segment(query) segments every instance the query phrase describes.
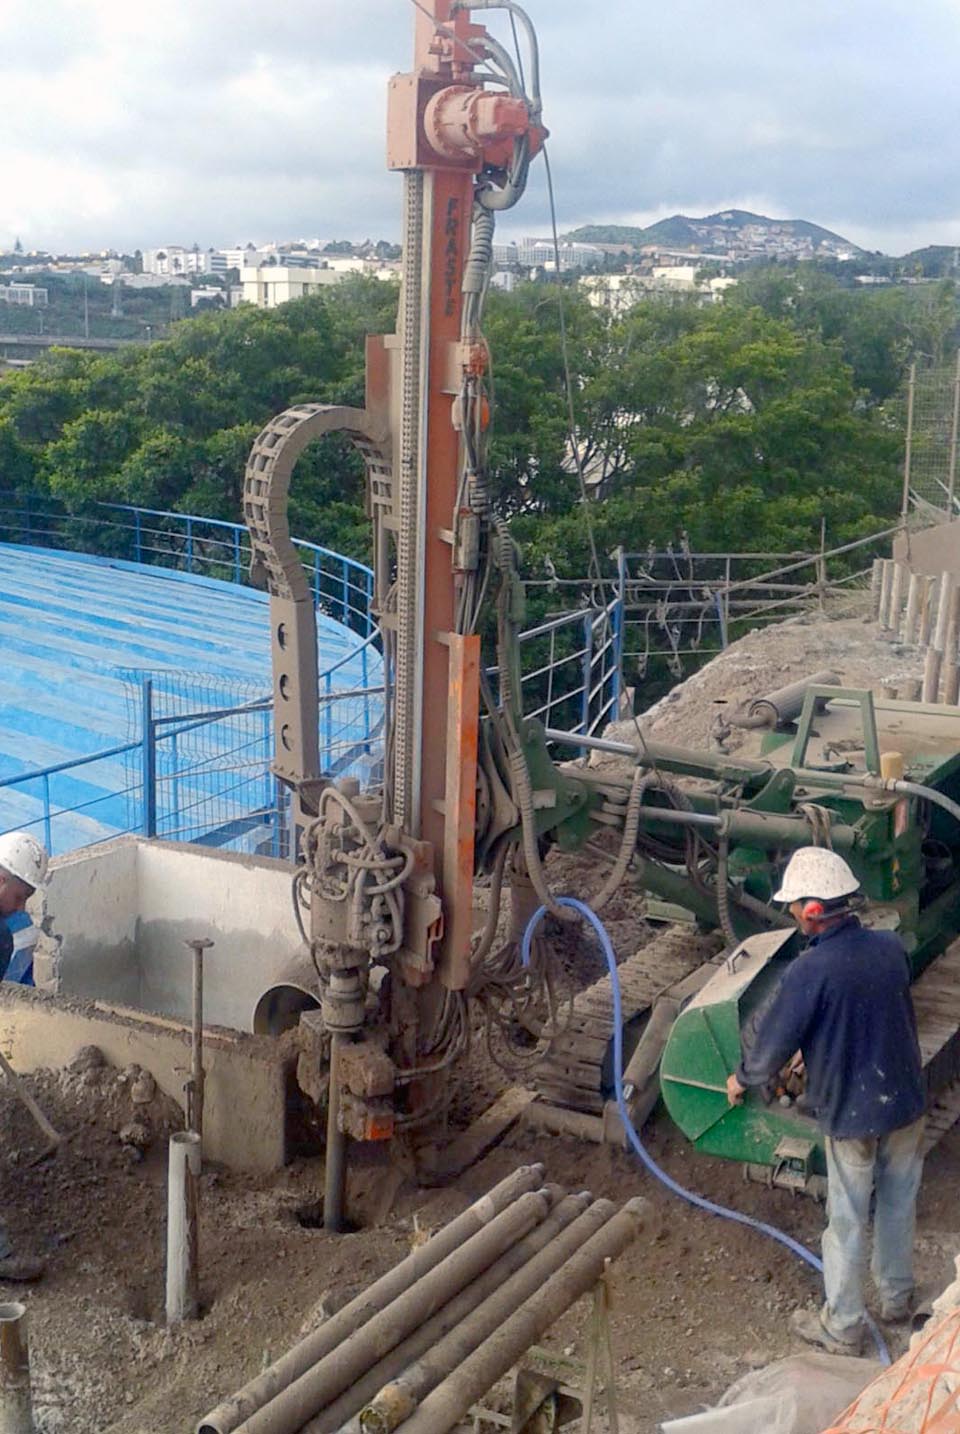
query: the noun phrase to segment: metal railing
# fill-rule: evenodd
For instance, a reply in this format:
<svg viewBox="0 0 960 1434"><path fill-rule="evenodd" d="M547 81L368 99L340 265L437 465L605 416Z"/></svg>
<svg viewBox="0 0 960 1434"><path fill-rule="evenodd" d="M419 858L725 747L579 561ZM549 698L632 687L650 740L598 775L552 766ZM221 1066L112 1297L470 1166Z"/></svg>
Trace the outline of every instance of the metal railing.
<svg viewBox="0 0 960 1434"><path fill-rule="evenodd" d="M244 524L194 515L113 503L96 503L72 513L57 499L19 496L0 492L0 540L36 546L56 546L120 558L241 584L248 584L251 553L249 533ZM367 638L376 627L370 609L373 590L373 572L367 565L306 540L293 539L304 565L318 609Z"/></svg>
<svg viewBox="0 0 960 1434"><path fill-rule="evenodd" d="M519 638L523 662L521 680L525 716L539 718L545 726L564 729L580 734L593 734L616 716L621 688L622 657L621 652L622 617L620 600L615 596L606 606L581 609L559 615L521 633Z"/></svg>
<svg viewBox="0 0 960 1434"><path fill-rule="evenodd" d="M127 674L130 741L0 780L9 807L23 806L17 828L36 831L52 854L129 831L166 838L283 851L287 804L272 771L272 699L239 700L235 682L214 693L215 681L171 672L148 674ZM250 542L246 527L232 522L121 504L97 503L75 514L55 499L0 494L0 541L94 553L240 584L248 582ZM369 778L382 764L383 688L377 629L370 609L374 575L366 565L313 543L295 539L319 611L362 636L362 642L320 673L319 733L323 770ZM343 669L355 661L360 682L345 681Z"/></svg>
<svg viewBox="0 0 960 1434"><path fill-rule="evenodd" d="M787 554L766 552L703 553L671 549L641 553L617 552L618 570L616 586L621 628L620 660L637 680L643 680L653 659L663 660L670 675L678 680L684 675L684 658L699 660L715 655L748 630L819 608L851 588L867 585L874 556L880 555L898 528L892 527L828 550L823 536L819 551Z"/></svg>
<svg viewBox="0 0 960 1434"><path fill-rule="evenodd" d="M272 698L266 697L229 706L189 708L171 699L178 696L168 674L143 675L135 682L130 674L130 703L140 730L136 738L96 752L1 779L0 790L23 794L24 815L15 828L33 831L52 855L127 833L284 855L289 851L286 791L273 774ZM336 776L356 776L365 782L378 775L382 760L383 686L337 689L330 678L319 705L322 770Z"/></svg>

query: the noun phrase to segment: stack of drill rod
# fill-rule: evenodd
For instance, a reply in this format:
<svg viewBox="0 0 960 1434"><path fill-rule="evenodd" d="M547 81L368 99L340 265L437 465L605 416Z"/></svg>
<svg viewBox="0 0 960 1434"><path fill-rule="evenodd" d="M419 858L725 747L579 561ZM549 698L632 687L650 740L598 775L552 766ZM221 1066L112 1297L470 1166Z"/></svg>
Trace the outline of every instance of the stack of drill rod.
<svg viewBox="0 0 960 1434"><path fill-rule="evenodd" d="M452 1428L470 1408L577 1299L596 1284L608 1260L617 1256L647 1225L647 1203L635 1198L621 1208L585 1193L570 1195L544 1181L543 1166L533 1165L517 1169L360 1295L200 1421L196 1434L332 1434L349 1424L379 1434L398 1429L404 1434L438 1434Z"/></svg>

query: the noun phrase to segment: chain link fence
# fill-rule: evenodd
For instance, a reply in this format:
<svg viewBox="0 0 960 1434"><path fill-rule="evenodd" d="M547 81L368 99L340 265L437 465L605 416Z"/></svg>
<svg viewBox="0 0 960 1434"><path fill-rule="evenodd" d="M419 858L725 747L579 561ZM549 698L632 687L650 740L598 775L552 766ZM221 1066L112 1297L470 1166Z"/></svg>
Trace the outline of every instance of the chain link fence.
<svg viewBox="0 0 960 1434"><path fill-rule="evenodd" d="M960 356L960 352L937 365L927 359L918 359L911 365L905 390L899 397L896 407L905 432L902 515L906 517L911 510L924 517L937 519L945 515L955 516L960 509L960 495L957 484L958 430L960 423Z"/></svg>

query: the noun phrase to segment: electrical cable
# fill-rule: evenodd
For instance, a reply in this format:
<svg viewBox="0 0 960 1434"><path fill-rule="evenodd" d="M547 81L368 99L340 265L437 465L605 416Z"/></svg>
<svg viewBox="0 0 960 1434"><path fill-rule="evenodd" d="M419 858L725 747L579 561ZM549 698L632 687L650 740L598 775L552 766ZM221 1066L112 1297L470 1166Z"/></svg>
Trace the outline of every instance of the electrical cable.
<svg viewBox="0 0 960 1434"><path fill-rule="evenodd" d="M758 1231L785 1247L819 1273L823 1272L823 1261L802 1243L778 1228L744 1213L718 1204L685 1188L664 1171L645 1148L634 1126L627 1106L623 1088L622 1005L616 959L609 936L601 920L584 902L572 897L559 897L556 902L577 912L588 921L601 943L609 971L613 1001L613 1070L617 1108L629 1143L647 1170L675 1195L702 1210ZM527 964L534 931L547 911L542 905L530 919L524 932L521 948L521 959ZM867 1314L866 1322L882 1364L889 1366L892 1359L882 1335L871 1317Z"/></svg>

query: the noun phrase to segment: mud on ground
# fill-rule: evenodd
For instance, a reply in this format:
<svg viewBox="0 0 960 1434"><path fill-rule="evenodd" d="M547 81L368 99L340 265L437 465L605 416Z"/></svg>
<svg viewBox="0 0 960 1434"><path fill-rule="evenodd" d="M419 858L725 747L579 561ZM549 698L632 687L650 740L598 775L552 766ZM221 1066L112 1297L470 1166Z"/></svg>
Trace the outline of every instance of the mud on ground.
<svg viewBox="0 0 960 1434"><path fill-rule="evenodd" d="M203 1319L170 1331L163 1322L167 1134L181 1117L135 1070L113 1071L88 1053L64 1072L40 1072L26 1082L67 1141L58 1154L39 1166L30 1162L44 1142L7 1089L0 1086L0 1213L20 1250L48 1257L47 1278L33 1289L0 1285L0 1299L26 1298L39 1434L186 1434L211 1407L275 1358L318 1321L404 1256L422 1231L437 1228L518 1164L541 1159L551 1181L622 1201L638 1193L649 1199L659 1233L642 1237L616 1264L613 1327L622 1406L635 1434L653 1434L661 1421L707 1404L741 1373L790 1352L785 1318L794 1305L818 1299L818 1278L787 1251L748 1229L712 1218L676 1200L622 1151L514 1128L491 1154L447 1189L418 1189L400 1168L388 1175L381 1150L362 1151L352 1170L349 1204L366 1224L358 1233L333 1238L312 1224L323 1183L322 1159L301 1160L267 1181L206 1168L201 1183L200 1240ZM883 641L860 617L790 623L743 639L639 720L645 731L676 744L710 746L717 712L823 667L834 667L848 685L897 684L921 671L920 653ZM696 1155L661 1113L646 1128L649 1147L671 1175L700 1194L758 1216L818 1249L824 1213L807 1198L744 1183L739 1166ZM948 1283L960 1244L960 1126L930 1155L919 1206L918 1277L936 1289ZM585 1300L560 1321L530 1360L571 1385L582 1380L590 1306ZM485 1049L480 1028L469 1062L459 1073L451 1123L461 1127L478 1114L511 1080ZM604 974L603 958L590 933L554 926L550 937L571 986L580 990ZM628 957L650 937L638 893L627 883L603 914L620 957ZM589 858L550 856L552 886L587 898L607 871ZM899 1354L903 1335L890 1339Z"/></svg>
<svg viewBox="0 0 960 1434"><path fill-rule="evenodd" d="M816 1277L793 1257L752 1231L719 1221L676 1201L624 1152L515 1128L487 1158L446 1189L418 1189L398 1171L389 1180L377 1157L356 1162L351 1183L352 1210L370 1223L356 1234L334 1237L308 1224L322 1188L322 1159L300 1161L269 1181L206 1169L201 1182L201 1290L204 1318L171 1331L164 1326L165 1136L177 1119L162 1097L137 1107L130 1099L131 1075L106 1069L39 1073L26 1082L67 1141L59 1153L37 1166L29 1162L44 1142L7 1089L0 1092L0 1208L19 1250L47 1256L48 1274L36 1287L0 1286L0 1299L26 1298L39 1434L185 1434L206 1411L353 1294L406 1254L418 1232L439 1227L516 1165L542 1159L551 1180L621 1201L637 1193L649 1198L660 1233L642 1238L616 1265L613 1328L622 1402L638 1434L652 1434L660 1421L707 1403L744 1370L789 1352L785 1319L792 1306L817 1297ZM648 1127L649 1146L671 1174L697 1191L772 1222L816 1248L824 1217L808 1199L743 1183L738 1167L696 1156L662 1116ZM919 1267L923 1280L945 1285L960 1242L960 1131L953 1132L931 1156L920 1202ZM533 1361L574 1386L582 1377L590 1308L585 1300L558 1323ZM139 1159L126 1131L133 1116L151 1132Z"/></svg>

